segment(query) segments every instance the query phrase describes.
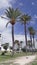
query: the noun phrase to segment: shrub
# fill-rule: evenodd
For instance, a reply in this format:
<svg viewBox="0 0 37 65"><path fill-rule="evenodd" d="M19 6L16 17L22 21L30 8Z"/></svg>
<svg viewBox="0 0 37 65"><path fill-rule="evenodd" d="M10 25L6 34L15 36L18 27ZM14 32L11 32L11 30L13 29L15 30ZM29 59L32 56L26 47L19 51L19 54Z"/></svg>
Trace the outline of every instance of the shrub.
<svg viewBox="0 0 37 65"><path fill-rule="evenodd" d="M1 55L5 55L5 51L4 53L3 51Z"/></svg>
<svg viewBox="0 0 37 65"><path fill-rule="evenodd" d="M24 52L26 52L26 48L24 48L20 49Z"/></svg>

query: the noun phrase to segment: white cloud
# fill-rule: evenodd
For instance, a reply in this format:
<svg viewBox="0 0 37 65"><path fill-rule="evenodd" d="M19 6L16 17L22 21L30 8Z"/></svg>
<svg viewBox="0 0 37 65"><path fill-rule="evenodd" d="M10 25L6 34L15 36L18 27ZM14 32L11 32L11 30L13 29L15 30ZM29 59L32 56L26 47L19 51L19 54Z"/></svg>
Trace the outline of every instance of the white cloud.
<svg viewBox="0 0 37 65"><path fill-rule="evenodd" d="M35 19L33 15L31 22L30 20L30 24L32 25L35 25Z"/></svg>
<svg viewBox="0 0 37 65"><path fill-rule="evenodd" d="M8 21L4 19L0 18L0 31L1 31L5 28L6 24Z"/></svg>
<svg viewBox="0 0 37 65"><path fill-rule="evenodd" d="M11 32L10 34L6 28L6 32L5 30L2 34L1 43L7 43L8 41L9 45L12 45L12 37ZM22 39L23 43L24 41L23 46L27 45L25 43L25 37L26 36L22 35L18 34L20 35L14 35L14 39L17 40L21 41ZM30 38L28 34L27 36L27 40L30 40ZM37 48L37 47L36 46L36 48Z"/></svg>
<svg viewBox="0 0 37 65"><path fill-rule="evenodd" d="M32 5L35 5L34 1L33 3L32 1Z"/></svg>
<svg viewBox="0 0 37 65"><path fill-rule="evenodd" d="M32 15L32 20L30 21L31 25L33 25L37 22L35 22L37 18L37 15L35 13L33 17Z"/></svg>
<svg viewBox="0 0 37 65"><path fill-rule="evenodd" d="M12 4L14 4L18 1L17 0L8 0L11 2L12 1Z"/></svg>
<svg viewBox="0 0 37 65"><path fill-rule="evenodd" d="M2 31L2 41L3 43L7 42L12 43L12 36L10 31L11 27L9 30L7 26L7 28L5 27L7 22L8 22L8 20L0 18L0 31ZM23 35L19 35L21 34L17 35L14 36L15 40L17 40L22 41L20 40L25 41L24 37L25 39L25 36ZM9 25L10 27L12 26L10 25ZM28 38L29 40L29 37Z"/></svg>
<svg viewBox="0 0 37 65"><path fill-rule="evenodd" d="M15 41L16 40L22 41L20 40L25 41L25 35L22 35L18 34L20 35L15 35L14 39L15 37ZM29 40L30 39L28 35L27 36L27 40Z"/></svg>
<svg viewBox="0 0 37 65"><path fill-rule="evenodd" d="M21 2L18 4L21 6L23 6L23 3Z"/></svg>
<svg viewBox="0 0 37 65"><path fill-rule="evenodd" d="M5 29L7 30L2 33L2 37L3 43L8 42L11 44L12 44L12 34L7 31L9 30ZM25 37L26 36L22 35L18 34L20 35L14 35L14 39L17 40L25 42ZM30 39L28 35L27 38L28 41Z"/></svg>
<svg viewBox="0 0 37 65"><path fill-rule="evenodd" d="M12 39L11 32L10 34L7 30L3 33L2 34L3 38L2 39L2 43L6 43L7 41L11 46L12 44ZM15 33L14 38L16 40L23 41L23 43L24 41L23 46L27 45L25 43L25 36L23 35L19 35L21 34L17 35ZM28 34L27 36L27 40L30 40L30 38ZM37 48L37 47L36 46L36 48Z"/></svg>
<svg viewBox="0 0 37 65"><path fill-rule="evenodd" d="M4 43L9 42L7 43L12 43L12 40L11 35L7 29L6 30L2 32L2 43Z"/></svg>
<svg viewBox="0 0 37 65"><path fill-rule="evenodd" d="M9 0L0 0L0 8L7 7L11 6L9 2Z"/></svg>
<svg viewBox="0 0 37 65"><path fill-rule="evenodd" d="M32 26L33 25L35 24L35 21L34 20L30 22Z"/></svg>
<svg viewBox="0 0 37 65"><path fill-rule="evenodd" d="M31 25L35 25L36 22L35 22L37 18L37 15L35 13L33 17L32 15L32 20L30 21Z"/></svg>
<svg viewBox="0 0 37 65"><path fill-rule="evenodd" d="M0 0L0 8L5 8L11 6L11 3L9 2L12 2L12 4L16 3L17 0Z"/></svg>
<svg viewBox="0 0 37 65"><path fill-rule="evenodd" d="M36 18L37 20L37 15L35 13L34 18Z"/></svg>
<svg viewBox="0 0 37 65"><path fill-rule="evenodd" d="M0 17L0 32L3 31L1 32L6 31L6 25L9 20L5 19ZM7 28L9 32L9 29L10 31L9 26L11 29L11 24L9 24ZM3 15L1 16L5 17L7 16Z"/></svg>
<svg viewBox="0 0 37 65"><path fill-rule="evenodd" d="M32 25L35 25L35 18L33 18L31 22L30 20L30 24Z"/></svg>

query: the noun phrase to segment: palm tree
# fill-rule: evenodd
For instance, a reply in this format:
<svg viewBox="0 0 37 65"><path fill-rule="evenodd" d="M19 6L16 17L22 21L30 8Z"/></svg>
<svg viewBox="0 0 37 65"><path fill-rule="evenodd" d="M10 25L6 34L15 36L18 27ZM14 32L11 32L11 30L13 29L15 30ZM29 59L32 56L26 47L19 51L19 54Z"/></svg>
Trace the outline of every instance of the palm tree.
<svg viewBox="0 0 37 65"><path fill-rule="evenodd" d="M35 40L34 42L35 34L35 30L33 28L32 32L33 42L34 49L35 47Z"/></svg>
<svg viewBox="0 0 37 65"><path fill-rule="evenodd" d="M35 34L35 29L34 31L33 27L29 27L28 29L30 34L31 43L32 45L32 38L33 38L33 44L35 48L34 38ZM32 37L31 37L31 36L32 36Z"/></svg>
<svg viewBox="0 0 37 65"><path fill-rule="evenodd" d="M30 50L31 44L31 40L28 40L27 43L29 44L27 44L29 48L29 52Z"/></svg>
<svg viewBox="0 0 37 65"><path fill-rule="evenodd" d="M10 23L12 24L12 43L13 41L12 46L13 50L12 48L14 54L14 26L17 20L21 14L21 12L17 9L19 8L14 9L10 7L7 9L6 8L6 13L5 11L6 16L9 20L10 21L6 24L6 28L9 22ZM2 18L4 18L3 16ZM6 19L6 18L5 17L5 19Z"/></svg>
<svg viewBox="0 0 37 65"><path fill-rule="evenodd" d="M33 27L29 27L28 29L29 31L31 43L31 48L32 46L32 33Z"/></svg>
<svg viewBox="0 0 37 65"><path fill-rule="evenodd" d="M22 22L24 25L25 36L26 46L26 53L27 51L27 35L26 24L29 23L27 22L31 20L31 16L27 15L29 14L25 14L20 17L20 18Z"/></svg>
<svg viewBox="0 0 37 65"><path fill-rule="evenodd" d="M30 36L32 47L34 46L34 50L35 48L35 40L34 42L35 30L32 28L34 27L30 27L28 28L29 30ZM32 41L32 37L33 39L33 44ZM32 49L33 51L33 48Z"/></svg>

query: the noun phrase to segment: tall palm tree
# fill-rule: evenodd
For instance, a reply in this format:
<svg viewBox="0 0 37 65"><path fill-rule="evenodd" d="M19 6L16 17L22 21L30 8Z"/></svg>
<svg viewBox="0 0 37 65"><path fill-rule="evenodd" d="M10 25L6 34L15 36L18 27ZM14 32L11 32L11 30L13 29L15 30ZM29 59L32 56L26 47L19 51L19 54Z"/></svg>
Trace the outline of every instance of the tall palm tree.
<svg viewBox="0 0 37 65"><path fill-rule="evenodd" d="M35 34L35 30L33 28L32 34L33 40L33 45L35 49L35 40L34 42Z"/></svg>
<svg viewBox="0 0 37 65"><path fill-rule="evenodd" d="M27 51L27 35L26 24L29 23L27 22L31 20L31 16L27 15L29 14L25 14L20 17L20 18L22 22L24 25L25 36L26 46L26 53Z"/></svg>
<svg viewBox="0 0 37 65"><path fill-rule="evenodd" d="M32 33L33 27L29 27L28 29L29 31L31 43L31 48L32 46Z"/></svg>
<svg viewBox="0 0 37 65"><path fill-rule="evenodd" d="M35 30L34 31L33 27L29 27L28 29L30 34L31 46L33 45L35 49L35 40L34 42ZM33 39L33 44L32 41L32 37Z"/></svg>
<svg viewBox="0 0 37 65"><path fill-rule="evenodd" d="M31 40L28 40L27 43L29 44L27 44L29 48L29 52L30 50L31 44Z"/></svg>
<svg viewBox="0 0 37 65"><path fill-rule="evenodd" d="M12 24L12 43L13 41L12 45L13 49L12 48L14 54L14 26L17 20L21 14L21 12L17 9L19 8L14 9L10 7L7 9L6 8L6 13L5 11L6 16L9 20L10 21L6 24L6 28L9 22L10 23ZM4 18L3 16L2 18Z"/></svg>

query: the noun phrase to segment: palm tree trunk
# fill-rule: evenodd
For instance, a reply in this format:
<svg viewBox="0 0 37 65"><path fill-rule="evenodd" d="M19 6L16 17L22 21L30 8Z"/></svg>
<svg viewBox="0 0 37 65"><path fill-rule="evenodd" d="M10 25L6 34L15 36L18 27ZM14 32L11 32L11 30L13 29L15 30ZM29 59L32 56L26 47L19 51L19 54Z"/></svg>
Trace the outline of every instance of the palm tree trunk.
<svg viewBox="0 0 37 65"><path fill-rule="evenodd" d="M30 43L29 45L29 53L30 51Z"/></svg>
<svg viewBox="0 0 37 65"><path fill-rule="evenodd" d="M35 45L34 36L33 34L33 44L35 50Z"/></svg>
<svg viewBox="0 0 37 65"><path fill-rule="evenodd" d="M33 53L33 48L32 39L31 34L30 34L31 45L32 51L32 55Z"/></svg>
<svg viewBox="0 0 37 65"><path fill-rule="evenodd" d="M20 49L20 45L18 43L18 52Z"/></svg>
<svg viewBox="0 0 37 65"><path fill-rule="evenodd" d="M13 51L12 55L14 55L14 25L12 25L12 43L13 41L12 46L12 51Z"/></svg>
<svg viewBox="0 0 37 65"><path fill-rule="evenodd" d="M31 46L32 48L32 39L31 34L30 34Z"/></svg>
<svg viewBox="0 0 37 65"><path fill-rule="evenodd" d="M26 54L27 52L27 39L26 28L26 24L24 25L25 33L25 37L26 49Z"/></svg>
<svg viewBox="0 0 37 65"><path fill-rule="evenodd" d="M22 48L22 42L21 44L21 50Z"/></svg>

